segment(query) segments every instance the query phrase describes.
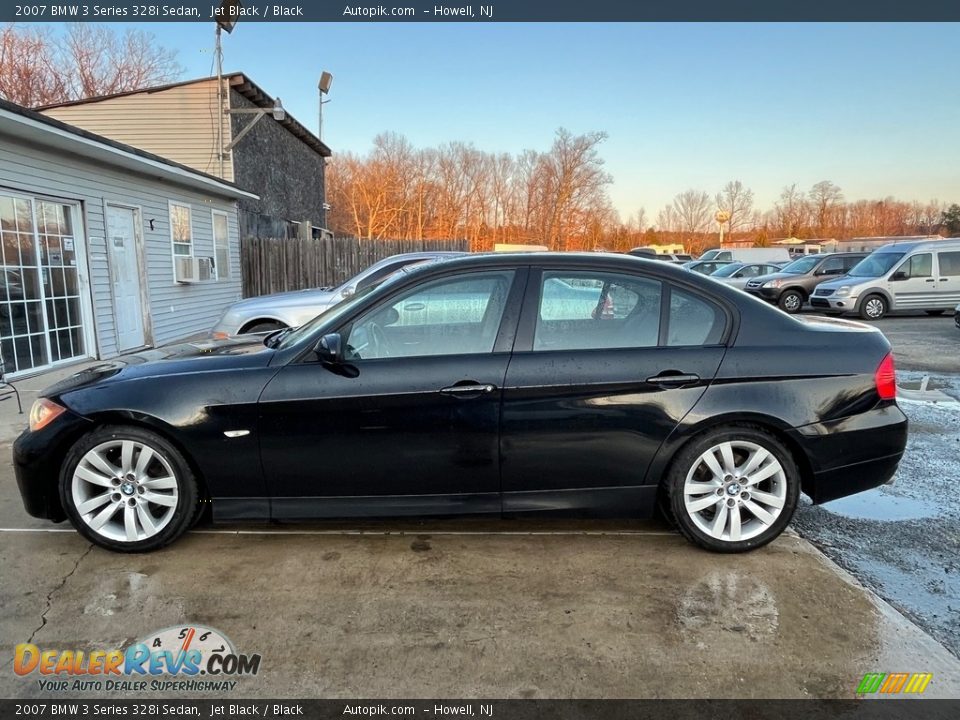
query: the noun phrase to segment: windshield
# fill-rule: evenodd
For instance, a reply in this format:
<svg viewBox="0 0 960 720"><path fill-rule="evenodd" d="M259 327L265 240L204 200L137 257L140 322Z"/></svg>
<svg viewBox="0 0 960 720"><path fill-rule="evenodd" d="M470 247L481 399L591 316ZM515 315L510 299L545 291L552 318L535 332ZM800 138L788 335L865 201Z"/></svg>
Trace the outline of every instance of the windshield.
<svg viewBox="0 0 960 720"><path fill-rule="evenodd" d="M782 272L792 274L805 274L810 272L822 259L816 256L807 256L794 261L783 267Z"/></svg>
<svg viewBox="0 0 960 720"><path fill-rule="evenodd" d="M744 267L746 265L742 263L732 263L734 264L726 265L712 274L713 277L729 277Z"/></svg>
<svg viewBox="0 0 960 720"><path fill-rule="evenodd" d="M705 252L697 259L702 260L711 260L719 254L720 250L718 249L713 249Z"/></svg>
<svg viewBox="0 0 960 720"><path fill-rule="evenodd" d="M411 272L418 268L431 263L430 261L404 266L387 277L381 282L358 289L356 293L344 300L330 307L305 324L297 328L284 331L279 334L268 336L268 340L278 349L285 349L293 346L312 333L321 323L349 313L352 309L377 288L390 285L407 276Z"/></svg>
<svg viewBox="0 0 960 720"><path fill-rule="evenodd" d="M879 277L886 274L906 253L874 253L858 263L848 273L849 276L856 277L867 277L872 278Z"/></svg>

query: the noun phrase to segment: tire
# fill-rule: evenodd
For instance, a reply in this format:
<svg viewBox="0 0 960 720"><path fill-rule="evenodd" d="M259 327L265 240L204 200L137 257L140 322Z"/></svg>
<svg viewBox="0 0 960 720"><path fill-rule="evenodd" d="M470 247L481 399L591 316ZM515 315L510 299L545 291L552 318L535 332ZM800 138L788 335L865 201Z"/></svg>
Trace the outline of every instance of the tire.
<svg viewBox="0 0 960 720"><path fill-rule="evenodd" d="M945 312L944 308L939 310L926 310L925 313L929 316L933 317L937 316L941 316Z"/></svg>
<svg viewBox="0 0 960 720"><path fill-rule="evenodd" d="M243 329L240 334L254 334L270 332L283 329L287 327L285 324L277 321L258 321Z"/></svg>
<svg viewBox="0 0 960 720"><path fill-rule="evenodd" d="M93 543L116 552L148 552L164 547L182 535L198 518L200 509L198 486L190 467L180 452L162 436L144 428L125 426L103 426L84 435L68 452L61 468L59 482L60 498L69 520L81 535ZM128 473L122 473L126 464Z"/></svg>
<svg viewBox="0 0 960 720"><path fill-rule="evenodd" d="M805 301L805 297L800 291L791 289L783 292L778 299L777 304L780 309L790 314L796 314L801 310Z"/></svg>
<svg viewBox="0 0 960 720"><path fill-rule="evenodd" d="M865 320L878 320L884 318L890 308L887 301L882 295L876 294L870 294L861 301L859 311L859 316Z"/></svg>
<svg viewBox="0 0 960 720"><path fill-rule="evenodd" d="M789 450L773 435L762 428L751 426L728 426L709 430L696 437L677 453L664 480L663 495L671 520L687 539L702 548L720 553L737 553L759 548L777 538L790 522L798 501L800 486L799 471ZM756 484L744 485L740 473L756 459L759 464L749 472L764 475ZM724 473L719 477L704 457L712 454L714 466ZM729 445L732 464L725 458L724 446Z"/></svg>

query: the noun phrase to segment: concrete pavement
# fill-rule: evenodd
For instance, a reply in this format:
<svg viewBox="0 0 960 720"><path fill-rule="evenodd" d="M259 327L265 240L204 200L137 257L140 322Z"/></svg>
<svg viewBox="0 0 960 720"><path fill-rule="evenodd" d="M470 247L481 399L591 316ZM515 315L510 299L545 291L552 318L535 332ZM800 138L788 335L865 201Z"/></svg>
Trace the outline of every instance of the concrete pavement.
<svg viewBox="0 0 960 720"><path fill-rule="evenodd" d="M40 690L36 677L20 678L11 671L14 645L31 640L43 649L112 649L166 627L198 622L221 630L241 652L262 654L261 674L240 680L234 697L765 698L850 698L865 672L934 672L927 696L960 697L960 662L910 622L878 600L801 538L789 533L764 550L728 557L699 551L656 522L551 520L334 523L230 529L201 528L162 552L146 555L117 555L92 547L66 526L53 526L24 517L7 467L2 468L0 480L0 697L64 697Z"/></svg>

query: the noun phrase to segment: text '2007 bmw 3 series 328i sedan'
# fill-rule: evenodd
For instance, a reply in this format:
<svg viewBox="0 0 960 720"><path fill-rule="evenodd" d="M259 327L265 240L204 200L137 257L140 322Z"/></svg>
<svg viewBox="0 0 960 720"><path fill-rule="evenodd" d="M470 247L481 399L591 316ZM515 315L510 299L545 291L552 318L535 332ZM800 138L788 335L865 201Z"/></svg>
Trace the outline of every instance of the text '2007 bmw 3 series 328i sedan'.
<svg viewBox="0 0 960 720"><path fill-rule="evenodd" d="M303 326L263 337L183 345L126 356L83 371L47 389L31 411L30 427L13 446L18 482L28 513L56 521L68 519L87 539L115 551L146 551L166 545L186 531L209 500L214 521L570 512L646 517L661 509L694 544L731 553L760 547L778 536L790 520L802 491L819 503L877 486L890 480L904 451L908 422L897 405L893 360L883 334L859 323L821 318L797 319L739 291L663 263L610 254L474 255L399 272L379 286L358 293Z"/></svg>

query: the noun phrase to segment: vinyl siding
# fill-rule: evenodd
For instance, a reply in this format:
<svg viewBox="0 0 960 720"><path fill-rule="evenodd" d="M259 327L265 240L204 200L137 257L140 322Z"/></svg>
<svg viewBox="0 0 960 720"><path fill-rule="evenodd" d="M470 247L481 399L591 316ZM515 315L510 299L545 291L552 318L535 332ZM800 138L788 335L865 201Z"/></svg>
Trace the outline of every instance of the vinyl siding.
<svg viewBox="0 0 960 720"><path fill-rule="evenodd" d="M149 302L154 344L159 345L210 329L226 307L241 297L240 262L236 202L230 199L215 197L153 178L94 164L87 160L28 145L14 137L0 134L0 188L70 201L79 201L82 205L90 291L92 296L99 358L109 358L117 354L112 292L105 235L104 205L108 203L140 207L141 213ZM193 227L193 251L195 256L214 256L211 209L227 212L232 276L229 280L187 285L174 282L168 201L188 204L191 208Z"/></svg>
<svg viewBox="0 0 960 720"><path fill-rule="evenodd" d="M221 176L216 156L216 119L217 95L216 80L206 80L153 92L144 92L75 105L42 110L44 114L123 143L157 154L201 171L234 181L231 153L225 153L223 175ZM223 116L224 147L231 141L231 124L229 116Z"/></svg>

